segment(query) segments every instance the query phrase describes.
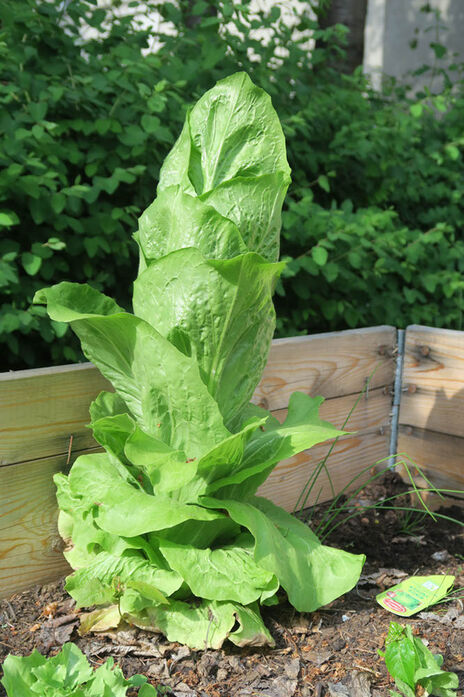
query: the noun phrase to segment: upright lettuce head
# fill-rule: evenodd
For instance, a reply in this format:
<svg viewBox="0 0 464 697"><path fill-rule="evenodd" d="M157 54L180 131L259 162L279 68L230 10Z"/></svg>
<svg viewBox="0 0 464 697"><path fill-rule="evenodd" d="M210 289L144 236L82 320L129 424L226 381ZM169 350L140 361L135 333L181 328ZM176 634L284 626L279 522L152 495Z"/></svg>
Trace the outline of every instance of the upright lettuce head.
<svg viewBox="0 0 464 697"><path fill-rule="evenodd" d="M34 301L46 304L51 319L69 322L81 341L84 353L113 385L115 393L102 392L91 406L91 428L106 452L78 457L68 476L57 475L60 532L68 543L66 557L75 571L67 580L67 589L80 606L107 605L86 619L85 629L118 623L120 617L195 648L220 647L226 638L241 646L273 643L261 618L259 604L274 604L280 587L298 611L313 611L355 586L365 558L323 546L309 528L255 492L279 461L340 434L334 427L318 418L321 400L298 392L291 396L286 421L281 425L270 413L249 403L265 365L275 325L272 291L283 266L278 260L281 207L290 179L283 133L269 96L253 84L247 75L240 72L219 82L189 111L181 134L161 169L157 198L141 216L136 237L140 253L139 272L134 284L133 315L122 310L113 300L86 285L63 283L38 292Z"/></svg>

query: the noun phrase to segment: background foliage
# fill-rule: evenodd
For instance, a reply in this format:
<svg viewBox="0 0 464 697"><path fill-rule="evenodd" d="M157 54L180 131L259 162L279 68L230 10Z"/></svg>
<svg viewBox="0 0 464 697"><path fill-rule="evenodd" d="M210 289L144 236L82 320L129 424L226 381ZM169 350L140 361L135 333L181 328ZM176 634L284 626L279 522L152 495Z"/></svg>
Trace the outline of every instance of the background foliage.
<svg viewBox="0 0 464 697"><path fill-rule="evenodd" d="M98 8L95 0L4 1L0 49L0 346L7 357L3 370L76 361L82 358L76 341L64 325L45 318L43 308L30 305L35 289L65 279L88 282L128 306L136 264L136 248L130 237L139 214L154 198L159 168L180 130L187 106L221 78L241 68L270 93L285 130L293 179L283 219L282 256L289 259L288 269L277 290L278 332L285 335L388 323L403 326L412 322L462 329L464 245L461 231L464 226L463 134L464 95L461 65L441 70L447 49L434 38L435 64L428 69L430 89L439 75L444 86L438 95L427 89L412 98L408 89L389 82L382 93L373 93L360 71L345 76L335 69L346 31L340 26L321 30L308 9L292 18L297 34L275 5L267 14L251 15L248 2L145 3L157 9L165 19L160 31L137 14L138 3L129 2L125 10Z"/></svg>

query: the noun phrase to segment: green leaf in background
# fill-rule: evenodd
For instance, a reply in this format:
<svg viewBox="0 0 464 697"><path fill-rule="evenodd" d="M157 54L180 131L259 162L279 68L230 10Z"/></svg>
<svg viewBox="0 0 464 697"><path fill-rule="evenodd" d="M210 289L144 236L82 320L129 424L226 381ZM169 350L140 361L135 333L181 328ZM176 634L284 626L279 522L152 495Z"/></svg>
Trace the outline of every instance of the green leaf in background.
<svg viewBox="0 0 464 697"><path fill-rule="evenodd" d="M324 266L328 259L328 253L325 248L320 246L312 247L311 255L313 259L318 266Z"/></svg>
<svg viewBox="0 0 464 697"><path fill-rule="evenodd" d="M14 211L10 211L0 210L0 227L8 227L19 224L20 221L18 216Z"/></svg>
<svg viewBox="0 0 464 697"><path fill-rule="evenodd" d="M21 257L22 264L25 270L28 275L33 276L37 273L40 268L42 264L42 258L29 252L24 252Z"/></svg>
<svg viewBox="0 0 464 697"><path fill-rule="evenodd" d="M330 184L327 176L325 175L320 175L317 180L318 185L327 193L331 192L330 191Z"/></svg>

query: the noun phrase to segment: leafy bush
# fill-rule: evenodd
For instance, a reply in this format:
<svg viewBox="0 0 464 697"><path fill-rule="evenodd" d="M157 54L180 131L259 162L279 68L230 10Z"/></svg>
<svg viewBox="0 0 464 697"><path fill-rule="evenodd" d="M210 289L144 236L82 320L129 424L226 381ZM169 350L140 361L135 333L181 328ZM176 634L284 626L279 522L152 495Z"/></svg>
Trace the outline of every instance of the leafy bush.
<svg viewBox="0 0 464 697"><path fill-rule="evenodd" d="M463 309L462 286L463 168L462 147L463 92L458 70L445 73L443 93L434 97L425 92L412 100L397 84L380 94L373 92L361 74L340 75L331 66L343 43L343 26L321 31L308 11L282 16L279 6L253 15L248 2L145 3L161 13L165 23L158 29L140 21L136 9L98 8L93 0L74 0L70 3L8 0L3 5L1 44L2 78L0 85L0 224L4 231L0 244L0 341L8 350L6 369L82 360L80 349L65 325L47 320L41 307L30 306L34 291L46 282L74 278L88 281L97 289L117 294L123 307L129 307L132 264L137 250L129 238L138 216L153 198L161 162L171 147L189 105L219 79L242 68L271 95L286 135L293 182L283 220L282 253L293 260L277 291L278 333L287 335L388 322L402 326L412 321L460 329ZM445 47L439 49L430 84L446 57ZM308 38L319 40L315 48L308 48ZM82 31L82 22L95 33Z"/></svg>
<svg viewBox="0 0 464 697"><path fill-rule="evenodd" d="M162 166L157 198L141 216L136 238L140 248L139 273L134 284L134 315L123 311L112 299L85 284L64 282L37 292L35 302L45 303L52 320L69 322L81 341L84 353L113 384L116 393L102 392L91 406L92 430L106 452L79 456L68 475L57 474L60 532L66 541L66 557L75 570L65 585L79 606L109 605L86 618L83 628L117 626L121 618L197 648L220 647L227 637L239 646L274 644L261 618L259 605L275 604L280 586L298 611L311 612L351 589L357 582L365 557L324 546L307 526L271 502L254 494L279 461L343 433L317 416L322 399L297 392L291 396L285 423L249 402L262 376L275 326L272 292L284 264L278 262L281 206L290 180L283 133L268 96L241 72L217 83L188 113L181 135Z"/></svg>
<svg viewBox="0 0 464 697"><path fill-rule="evenodd" d="M291 192L292 198L283 219L283 250L292 260L286 272L289 278L279 290L283 297L278 305L281 332L285 334L308 329L328 330L385 323L403 326L413 322L458 329L462 328L464 251L461 231L464 224L463 160L460 148L464 143L459 124L464 114L464 82L445 94L425 96L412 105L406 98L394 101L371 94L369 99L359 98L351 88L345 101L339 89L337 97L347 112L334 106L334 115L319 109L324 100L316 98L304 111L306 124L325 114L333 132L321 146L302 136L307 159L320 148L321 162L313 174L313 181L300 188L300 179Z"/></svg>
<svg viewBox="0 0 464 697"><path fill-rule="evenodd" d="M136 248L130 240L130 232L135 229L137 216L153 195L161 161L174 140L177 123L182 120L184 99L180 97L179 86L162 81L160 71L161 59L151 55L143 58L140 50L148 42L148 32L134 27L132 17L118 17L105 39L85 41L85 51L79 32L81 19L97 29L105 22L106 12L83 0L43 2L13 2L3 3L1 56L2 68L0 130L4 134L0 143L0 224L5 230L0 245L0 289L1 293L0 338L10 351L9 368L74 361L82 357L77 343L68 335L65 342L56 342L66 331L66 325L50 323L42 308L30 306L34 291L46 282L72 277L82 280L90 279L95 288L120 291L121 303L129 303L132 268Z"/></svg>

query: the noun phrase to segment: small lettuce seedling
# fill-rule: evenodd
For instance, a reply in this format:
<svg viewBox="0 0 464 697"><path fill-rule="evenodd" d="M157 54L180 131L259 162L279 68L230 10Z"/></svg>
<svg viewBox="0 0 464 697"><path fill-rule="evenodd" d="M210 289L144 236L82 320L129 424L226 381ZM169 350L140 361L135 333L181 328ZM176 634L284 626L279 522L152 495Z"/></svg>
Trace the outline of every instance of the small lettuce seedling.
<svg viewBox="0 0 464 697"><path fill-rule="evenodd" d="M441 655L431 653L420 638L413 636L410 625L403 626L391 621L385 644L385 652L378 651L380 655L385 658L386 667L400 692L390 691L391 697L399 697L400 693L406 697L412 697L432 695L439 697L456 697L456 690L459 685L458 676L454 673L441 670L443 659Z"/></svg>
<svg viewBox="0 0 464 697"><path fill-rule="evenodd" d="M57 655L48 659L35 650L29 656L23 657L8 655L2 665L3 677L1 681L6 690L7 697L125 697L129 687L140 687L137 697L156 697L160 694L155 688L147 683L146 677L136 674L126 681L119 667L114 667L114 660L110 658L96 670L92 669L85 656L75 644L67 643Z"/></svg>
<svg viewBox="0 0 464 697"><path fill-rule="evenodd" d="M281 587L296 610L309 613L351 589L358 580L365 557L324 546L307 526L255 492L279 462L342 433L317 415L322 399L298 392L290 397L287 417L282 424L268 411L250 403L265 366L275 325L272 294L284 264L278 262L281 208L290 179L283 132L268 95L252 83L247 75L240 72L221 81L188 112L181 135L162 166L156 199L141 216L136 237L140 252L139 271L134 284L133 315L90 286L66 282L38 292L34 302L45 303L51 320L68 322L81 340L83 351L113 385L115 392L102 392L90 407L92 433L106 452L79 456L68 475L57 474L60 532L66 543L65 556L75 570L65 586L80 607L104 606L86 618L81 631L118 625L120 618L195 648L220 647L226 638L241 646L274 643L260 616L259 605L275 604Z"/></svg>

